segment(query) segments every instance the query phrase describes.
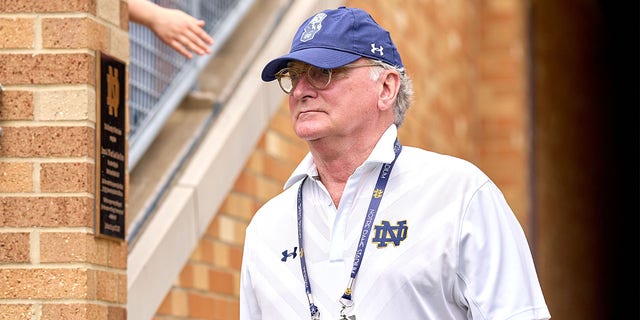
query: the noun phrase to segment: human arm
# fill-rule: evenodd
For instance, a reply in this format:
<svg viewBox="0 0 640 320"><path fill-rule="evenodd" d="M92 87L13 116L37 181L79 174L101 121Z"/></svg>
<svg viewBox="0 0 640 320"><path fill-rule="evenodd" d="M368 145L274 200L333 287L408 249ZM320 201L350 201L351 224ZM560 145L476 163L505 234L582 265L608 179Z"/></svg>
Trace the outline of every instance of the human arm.
<svg viewBox="0 0 640 320"><path fill-rule="evenodd" d="M203 28L205 21L197 19L186 13L178 9L165 8L147 0L128 0L128 10L131 21L138 23L148 28L156 34L156 36L169 46L190 60L193 56L191 52L201 55L210 53L209 46L213 44L213 39L207 34Z"/></svg>

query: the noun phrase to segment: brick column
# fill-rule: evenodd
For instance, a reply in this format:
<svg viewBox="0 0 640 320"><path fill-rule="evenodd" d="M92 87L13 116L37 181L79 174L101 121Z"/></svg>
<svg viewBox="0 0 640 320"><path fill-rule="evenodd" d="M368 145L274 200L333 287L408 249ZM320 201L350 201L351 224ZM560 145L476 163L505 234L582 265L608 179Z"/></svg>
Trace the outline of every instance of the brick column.
<svg viewBox="0 0 640 320"><path fill-rule="evenodd" d="M96 49L124 61L129 61L126 2L116 0L41 1L40 0L0 1L0 80L3 90L0 94L0 253L0 318L33 320L42 319L70 319L113 320L126 319L126 273L127 243L95 237L94 231L96 92Z"/></svg>

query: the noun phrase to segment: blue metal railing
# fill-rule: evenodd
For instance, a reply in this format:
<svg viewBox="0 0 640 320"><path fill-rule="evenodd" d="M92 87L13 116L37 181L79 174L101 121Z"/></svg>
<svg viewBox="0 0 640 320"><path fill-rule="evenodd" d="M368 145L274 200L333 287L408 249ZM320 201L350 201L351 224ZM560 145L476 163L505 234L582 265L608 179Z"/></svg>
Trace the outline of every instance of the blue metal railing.
<svg viewBox="0 0 640 320"><path fill-rule="evenodd" d="M211 48L211 54L204 56L197 56L190 60L185 58L180 54L166 45L153 34L153 32L141 25L131 22L129 26L130 44L129 88L130 89L129 102L130 129L129 136L129 170L132 170L153 141L166 121L187 94L194 89L198 75L242 19L254 0L152 0L163 7L180 9L205 22L205 30L213 37L215 42Z"/></svg>

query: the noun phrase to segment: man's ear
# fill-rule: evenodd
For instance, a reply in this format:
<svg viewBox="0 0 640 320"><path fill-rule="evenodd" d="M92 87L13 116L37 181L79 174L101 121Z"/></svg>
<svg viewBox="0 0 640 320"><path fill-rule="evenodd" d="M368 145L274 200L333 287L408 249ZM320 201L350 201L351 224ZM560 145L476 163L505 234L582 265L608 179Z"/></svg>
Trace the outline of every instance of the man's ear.
<svg viewBox="0 0 640 320"><path fill-rule="evenodd" d="M382 85L379 97L379 107L382 111L393 107L399 90L400 84L400 77L398 73L394 71L390 70L385 70L381 75L379 80Z"/></svg>

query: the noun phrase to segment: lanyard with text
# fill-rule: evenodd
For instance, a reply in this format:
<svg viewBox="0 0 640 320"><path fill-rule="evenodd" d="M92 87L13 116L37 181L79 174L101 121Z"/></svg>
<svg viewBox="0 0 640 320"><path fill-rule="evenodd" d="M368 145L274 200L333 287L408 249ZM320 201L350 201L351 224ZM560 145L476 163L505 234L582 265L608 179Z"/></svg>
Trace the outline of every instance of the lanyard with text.
<svg viewBox="0 0 640 320"><path fill-rule="evenodd" d="M352 307L353 303L351 296L353 284L360 267L370 232L380 203L392 169L401 151L402 147L396 138L394 146L395 158L390 164L383 164L376 183L365 219L354 259L351 275L346 289L340 300L342 307L340 314L343 319L347 319L344 313L345 308ZM303 247L303 224L302 187L306 180L306 176L299 186L297 198L297 212L298 234L301 269L305 285L306 292L310 308L311 320L320 320L320 313L314 302L309 278L306 265L305 253ZM354 315L349 319L355 319Z"/></svg>

